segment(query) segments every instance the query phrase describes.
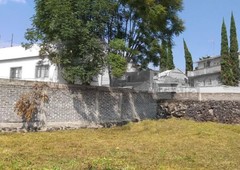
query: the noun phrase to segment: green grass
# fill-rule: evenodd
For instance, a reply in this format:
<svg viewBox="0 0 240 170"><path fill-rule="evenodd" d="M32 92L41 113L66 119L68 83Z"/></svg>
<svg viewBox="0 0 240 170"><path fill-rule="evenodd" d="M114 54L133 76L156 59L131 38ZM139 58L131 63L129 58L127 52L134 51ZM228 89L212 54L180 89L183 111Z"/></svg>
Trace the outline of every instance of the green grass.
<svg viewBox="0 0 240 170"><path fill-rule="evenodd" d="M114 169L135 170L176 169L239 169L240 165L240 125L227 125L212 123L198 123L191 121L171 119L169 120L149 121L145 121L138 123L131 123L122 127L117 127L109 129L84 129L68 131L29 133L11 134L0 134L0 169L8 170L22 169L61 170L88 169L95 170L102 169L109 170Z"/></svg>

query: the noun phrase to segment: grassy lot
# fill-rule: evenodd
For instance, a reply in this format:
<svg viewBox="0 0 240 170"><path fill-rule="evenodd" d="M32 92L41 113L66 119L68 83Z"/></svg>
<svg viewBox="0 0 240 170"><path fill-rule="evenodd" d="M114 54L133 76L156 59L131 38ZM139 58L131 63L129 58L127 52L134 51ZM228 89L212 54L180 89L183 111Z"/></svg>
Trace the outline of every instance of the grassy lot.
<svg viewBox="0 0 240 170"><path fill-rule="evenodd" d="M131 123L122 127L117 127L109 129L85 129L69 131L49 132L14 134L0 134L0 169L27 169L60 170L89 169L93 170L104 169L108 170L113 169L135 170L174 169L239 169L240 165L240 125L227 125L212 123L198 123L191 121L171 119L172 120L149 121L145 121L138 123Z"/></svg>

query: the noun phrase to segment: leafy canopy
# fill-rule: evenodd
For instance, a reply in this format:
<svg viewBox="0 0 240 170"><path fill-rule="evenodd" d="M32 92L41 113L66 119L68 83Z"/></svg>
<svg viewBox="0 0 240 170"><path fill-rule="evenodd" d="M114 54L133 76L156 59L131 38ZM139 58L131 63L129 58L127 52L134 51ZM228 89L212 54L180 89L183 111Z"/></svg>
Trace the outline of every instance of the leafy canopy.
<svg viewBox="0 0 240 170"><path fill-rule="evenodd" d="M32 19L32 28L28 29L25 37L29 42L26 46L36 43L40 44L42 56L48 56L53 63L57 64L62 73L64 78L70 83L74 83L79 80L86 84L90 83L93 77L100 73L107 63L111 69L120 69L119 71L109 71L118 76L124 72L124 60L140 64L142 68L146 68L151 61L157 67L161 56L160 50L163 40L171 40L173 36L178 35L184 30L183 21L178 17L178 13L183 9L182 4L182 0L140 0L104 0L53 0L49 1L43 0L35 0L35 5L36 13ZM121 40L126 49L121 55L115 53L116 47L109 45L115 41Z"/></svg>

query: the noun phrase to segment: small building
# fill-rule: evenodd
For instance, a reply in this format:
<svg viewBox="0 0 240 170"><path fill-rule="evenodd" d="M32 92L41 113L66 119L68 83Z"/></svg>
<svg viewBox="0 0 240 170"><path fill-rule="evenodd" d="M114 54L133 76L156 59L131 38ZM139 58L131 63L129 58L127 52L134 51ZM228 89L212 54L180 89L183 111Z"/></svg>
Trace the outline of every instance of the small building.
<svg viewBox="0 0 240 170"><path fill-rule="evenodd" d="M190 86L198 87L207 86L217 86L221 85L220 77L221 67L221 57L219 56L215 57L208 57L202 58L198 61L196 63L197 65L193 71L188 71L187 75L189 79L189 82Z"/></svg>
<svg viewBox="0 0 240 170"><path fill-rule="evenodd" d="M188 82L188 78L181 70L177 69L172 69L174 70L167 70L163 72L157 73L158 74L154 76L155 83L160 83L164 84L165 83L178 84L178 86L186 86Z"/></svg>
<svg viewBox="0 0 240 170"><path fill-rule="evenodd" d="M18 46L3 48L0 49L0 78L3 79L13 79L33 81L43 81L47 82L66 83L66 82L62 77L60 72L55 64L51 63L51 62L46 56L43 60L39 55L40 48L36 45L35 45L31 48L26 50L26 49L21 46ZM109 86L109 79L108 72L105 70L103 73L96 76L91 84L91 85L102 86Z"/></svg>
<svg viewBox="0 0 240 170"><path fill-rule="evenodd" d="M188 86L187 83L187 77L181 70L177 69L172 69L174 70L169 70L162 72L151 70L136 71L130 72L126 72L124 76L122 78L116 79L113 80L113 86L115 87L119 87L130 88L141 91L161 92L165 91L169 92L170 91L176 91L176 87L183 86Z"/></svg>
<svg viewBox="0 0 240 170"><path fill-rule="evenodd" d="M172 92L176 91L176 88L179 87L187 87L188 85L188 78L181 70L177 69L172 69L174 70L167 70L163 72L158 73L154 76L153 81L154 79L154 83L153 87L154 91L160 91L158 92L165 91Z"/></svg>
<svg viewBox="0 0 240 170"><path fill-rule="evenodd" d="M221 56L212 57L208 56L209 57L205 57L198 59L200 60L196 62L197 65L193 71L188 71L187 75L188 77L190 86L195 87L217 86L221 86L222 85L220 77L221 73ZM240 59L240 54L239 56L239 61Z"/></svg>

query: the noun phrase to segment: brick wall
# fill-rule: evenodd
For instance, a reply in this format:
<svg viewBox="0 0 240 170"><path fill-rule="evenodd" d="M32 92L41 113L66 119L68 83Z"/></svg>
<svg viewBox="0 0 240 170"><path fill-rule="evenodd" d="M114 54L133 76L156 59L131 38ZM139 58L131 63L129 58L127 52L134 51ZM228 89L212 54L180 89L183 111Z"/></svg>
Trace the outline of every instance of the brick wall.
<svg viewBox="0 0 240 170"><path fill-rule="evenodd" d="M82 127L101 124L104 123L114 123L126 121L133 121L137 119L150 119L156 117L157 107L157 103L153 98L152 94L145 92L139 92L127 89L123 89L102 87L71 86L60 84L48 83L50 87L47 91L50 100L46 107L46 121L48 126L62 126L66 125L70 126L73 125ZM13 124L20 125L22 123L22 119L15 114L14 110L14 106L16 102L23 93L30 91L35 82L20 81L0 80L0 126L15 125Z"/></svg>

